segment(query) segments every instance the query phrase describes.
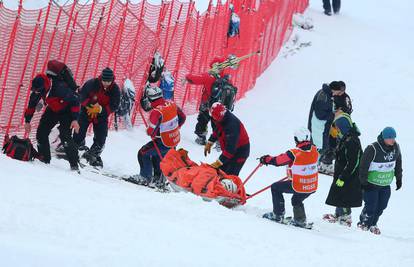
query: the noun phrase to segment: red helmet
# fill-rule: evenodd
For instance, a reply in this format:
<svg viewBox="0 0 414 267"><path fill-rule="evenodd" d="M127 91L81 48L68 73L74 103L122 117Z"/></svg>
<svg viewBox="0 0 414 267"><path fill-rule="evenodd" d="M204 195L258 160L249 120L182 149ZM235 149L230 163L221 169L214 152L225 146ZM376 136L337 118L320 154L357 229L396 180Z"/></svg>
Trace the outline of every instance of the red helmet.
<svg viewBox="0 0 414 267"><path fill-rule="evenodd" d="M219 102L215 102L210 109L210 116L211 116L213 120L217 121L221 121L225 115L227 110L225 106L221 103Z"/></svg>

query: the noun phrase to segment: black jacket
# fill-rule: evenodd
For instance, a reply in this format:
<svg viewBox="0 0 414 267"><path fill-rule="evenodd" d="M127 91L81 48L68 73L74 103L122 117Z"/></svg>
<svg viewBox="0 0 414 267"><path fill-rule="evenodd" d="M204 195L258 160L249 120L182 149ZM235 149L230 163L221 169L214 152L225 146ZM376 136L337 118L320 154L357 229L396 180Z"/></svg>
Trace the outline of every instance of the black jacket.
<svg viewBox="0 0 414 267"><path fill-rule="evenodd" d="M115 81L111 84L107 90L104 90L100 77L91 79L85 82L80 91L80 99L82 108L82 112L87 112L85 107L91 104L99 103L102 107L102 111L97 117L99 121L106 121L108 117L111 113L115 111L119 108L120 100L120 90L118 86Z"/></svg>
<svg viewBox="0 0 414 267"><path fill-rule="evenodd" d="M317 119L321 120L326 121L326 125L330 126L334 118L333 107L332 93L330 88L328 84L323 84L322 89L319 90L314 97L313 101L312 102L308 120L308 129L311 130L311 122L313 114L315 113Z"/></svg>
<svg viewBox="0 0 414 267"><path fill-rule="evenodd" d="M361 185L366 189L372 189L378 186L368 183L368 171L371 163L378 154L382 157L387 155L392 154L396 161L395 166L395 173L396 181L402 181L402 158L400 148L397 142L391 147L385 144L381 134L378 137L376 142L368 146L365 150L362 157L360 167L360 174L359 174Z"/></svg>
<svg viewBox="0 0 414 267"><path fill-rule="evenodd" d="M333 183L332 184L328 196L326 200L326 204L337 207L360 207L362 204L362 192L359 177L359 166L362 153L361 144L359 138L360 134L355 125L339 142L337 148ZM340 178L344 183L343 187L338 187L335 182Z"/></svg>

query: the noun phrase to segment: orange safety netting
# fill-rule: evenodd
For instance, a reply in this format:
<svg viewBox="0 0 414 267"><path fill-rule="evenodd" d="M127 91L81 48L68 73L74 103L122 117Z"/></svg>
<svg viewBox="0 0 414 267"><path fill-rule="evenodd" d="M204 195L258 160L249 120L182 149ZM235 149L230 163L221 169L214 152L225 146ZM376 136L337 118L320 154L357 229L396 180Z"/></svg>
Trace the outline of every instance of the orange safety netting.
<svg viewBox="0 0 414 267"><path fill-rule="evenodd" d="M237 70L232 71L232 81L238 88L237 98L243 97L246 92L253 87L257 78L276 57L282 45L289 37L292 27L292 14L304 11L308 4L308 0L234 0L223 3L219 0L217 6L210 4L206 12L201 14L194 8L194 2L182 3L176 0L158 5L154 5L144 0L138 4L125 3L115 0L102 3L95 1L84 6L76 1L73 5L58 6L51 0L47 7L37 10L24 10L21 0L18 10L8 10L0 0L0 86L0 141L6 133L23 135L24 111L29 99L31 79L39 72L45 71L47 61L54 58L63 61L72 69L77 84L81 85L87 80L100 74L101 70L107 66L114 70L117 83L121 86L126 78L132 79L137 92L137 102L146 81L149 66L155 51L159 51L166 61L166 66L176 78L174 100L188 114L196 113L201 94L201 88L187 84L183 85L181 81L187 73L198 73L207 71L208 65L212 58L232 54L239 56L260 50L262 55L251 57L241 63ZM240 36L227 38L230 15L229 4L234 3L235 12L240 16ZM146 115L141 112L138 102L133 111L132 118L134 126L145 122ZM38 111L32 121L36 127L42 113Z"/></svg>

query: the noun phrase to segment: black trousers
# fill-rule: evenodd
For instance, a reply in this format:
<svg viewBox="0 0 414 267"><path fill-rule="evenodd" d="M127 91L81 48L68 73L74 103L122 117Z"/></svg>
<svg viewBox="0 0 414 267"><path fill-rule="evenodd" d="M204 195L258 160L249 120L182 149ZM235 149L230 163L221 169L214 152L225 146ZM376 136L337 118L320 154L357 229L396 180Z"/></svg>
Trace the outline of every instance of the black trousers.
<svg viewBox="0 0 414 267"><path fill-rule="evenodd" d="M332 0L332 7L334 12L339 12L340 10L341 4L341 0ZM324 10L329 11L331 11L331 0L323 0L323 6Z"/></svg>
<svg viewBox="0 0 414 267"><path fill-rule="evenodd" d="M208 124L210 120L210 117L208 109L204 110L202 109L201 108L197 117L197 122L194 133L198 135L199 136L206 136L208 131Z"/></svg>
<svg viewBox="0 0 414 267"><path fill-rule="evenodd" d="M36 137L38 145L38 151L42 161L46 163L50 163L51 157L49 138L50 133L54 126L58 124L59 136L62 143L64 147L66 155L71 166L78 166L78 154L77 149L73 140L70 127L72 120L71 114L69 109L63 111L59 113L53 112L50 108L46 108L46 109L41 118L37 130Z"/></svg>
<svg viewBox="0 0 414 267"><path fill-rule="evenodd" d="M79 117L79 121L80 129L78 134L75 133L73 136L74 141L77 146L85 145L85 139L89 125L93 122L93 131L94 133L93 144L90 149L95 152L93 153L98 156L102 153L106 140L108 132L108 120L103 118L98 118L95 122L89 121L88 116L85 109L82 109Z"/></svg>
<svg viewBox="0 0 414 267"><path fill-rule="evenodd" d="M282 181L274 183L271 186L271 190L273 205L273 211L275 215L280 216L284 215L285 213L285 201L283 195L283 193L293 194L291 201L293 207L298 206L303 206L303 202L306 198L310 196L312 194L306 193L298 193L294 191L292 185L292 181L288 180L286 181Z"/></svg>

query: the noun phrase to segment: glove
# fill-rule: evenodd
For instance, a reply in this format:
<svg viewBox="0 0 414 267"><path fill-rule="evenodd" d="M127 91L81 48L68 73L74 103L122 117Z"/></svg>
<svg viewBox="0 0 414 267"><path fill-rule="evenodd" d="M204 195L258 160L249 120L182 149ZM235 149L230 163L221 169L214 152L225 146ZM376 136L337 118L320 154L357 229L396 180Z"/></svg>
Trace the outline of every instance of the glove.
<svg viewBox="0 0 414 267"><path fill-rule="evenodd" d="M87 113L89 117L93 119L97 117L98 114L102 112L102 106L98 103L94 103L96 104L91 104L87 106L86 107Z"/></svg>
<svg viewBox="0 0 414 267"><path fill-rule="evenodd" d="M266 166L270 164L270 163L273 158L269 155L265 155L261 157L260 158L260 163L266 165Z"/></svg>
<svg viewBox="0 0 414 267"><path fill-rule="evenodd" d="M344 185L344 181L340 179L337 179L336 184L336 186L342 188Z"/></svg>
<svg viewBox="0 0 414 267"><path fill-rule="evenodd" d="M214 163L210 164L210 166L216 169L220 168L223 164L220 160L216 160Z"/></svg>
<svg viewBox="0 0 414 267"><path fill-rule="evenodd" d="M209 141L208 141L204 147L204 155L206 156L211 153L211 149L214 143Z"/></svg>
<svg viewBox="0 0 414 267"><path fill-rule="evenodd" d="M402 179L397 179L396 182L396 190L399 190L402 186Z"/></svg>

